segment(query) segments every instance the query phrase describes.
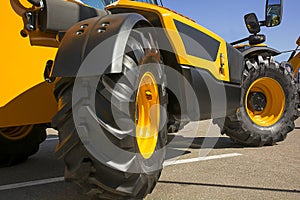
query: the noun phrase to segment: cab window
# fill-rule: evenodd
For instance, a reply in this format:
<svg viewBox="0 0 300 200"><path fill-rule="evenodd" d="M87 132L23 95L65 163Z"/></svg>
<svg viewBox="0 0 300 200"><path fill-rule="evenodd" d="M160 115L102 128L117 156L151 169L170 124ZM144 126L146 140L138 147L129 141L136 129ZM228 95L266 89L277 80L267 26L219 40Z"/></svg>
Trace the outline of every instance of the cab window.
<svg viewBox="0 0 300 200"><path fill-rule="evenodd" d="M76 1L90 6L96 8L100 9L104 9L105 7L106 6L117 1L118 0L74 0ZM149 3L150 4L157 4L157 0L133 0L133 1Z"/></svg>
<svg viewBox="0 0 300 200"><path fill-rule="evenodd" d="M118 0L75 0L77 1L90 6L96 8L100 9L104 9L105 7L106 6Z"/></svg>

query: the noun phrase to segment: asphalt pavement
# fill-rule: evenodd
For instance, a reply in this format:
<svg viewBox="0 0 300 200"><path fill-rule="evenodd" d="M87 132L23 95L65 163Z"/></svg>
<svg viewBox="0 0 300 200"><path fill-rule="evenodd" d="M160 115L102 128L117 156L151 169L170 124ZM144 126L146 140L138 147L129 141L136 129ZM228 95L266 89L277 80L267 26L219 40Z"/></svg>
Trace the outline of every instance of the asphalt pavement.
<svg viewBox="0 0 300 200"><path fill-rule="evenodd" d="M168 146L167 159L160 180L152 193L146 197L146 200L209 199L284 199L300 199L300 119L296 123L296 129L288 135L287 139L283 142L278 143L277 145L257 148L245 148L235 144L228 138L219 134L219 129L208 121L188 124L180 133L169 136L170 142ZM81 190L77 185L63 181L64 165L62 160L57 160L54 153L55 147L58 141L57 136L53 131L49 131L49 135L47 139L41 146L40 151L26 162L16 166L4 168L0 168L0 200L90 200L90 198L82 194Z"/></svg>

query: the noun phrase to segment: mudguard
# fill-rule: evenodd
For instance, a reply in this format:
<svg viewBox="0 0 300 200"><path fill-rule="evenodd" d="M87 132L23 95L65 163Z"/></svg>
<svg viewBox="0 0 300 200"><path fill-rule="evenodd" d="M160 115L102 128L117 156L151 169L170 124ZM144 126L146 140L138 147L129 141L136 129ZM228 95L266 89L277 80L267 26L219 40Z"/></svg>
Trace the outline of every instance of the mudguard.
<svg viewBox="0 0 300 200"><path fill-rule="evenodd" d="M275 56L280 54L280 52L275 49L265 46L254 46L256 47L252 47L245 50L242 50L241 52L244 57L250 57L257 56L259 55L264 57L267 56Z"/></svg>
<svg viewBox="0 0 300 200"><path fill-rule="evenodd" d="M92 76L110 73L118 73L122 72L122 67L123 55L125 51L126 42L133 27L138 23L149 23L144 17L138 14L130 13L125 14L116 14L92 18L79 22L67 31L61 42L52 70L51 77L65 77L88 76ZM85 63L90 68L83 71L78 74L80 67ZM85 59L88 57L89 55L89 59Z"/></svg>

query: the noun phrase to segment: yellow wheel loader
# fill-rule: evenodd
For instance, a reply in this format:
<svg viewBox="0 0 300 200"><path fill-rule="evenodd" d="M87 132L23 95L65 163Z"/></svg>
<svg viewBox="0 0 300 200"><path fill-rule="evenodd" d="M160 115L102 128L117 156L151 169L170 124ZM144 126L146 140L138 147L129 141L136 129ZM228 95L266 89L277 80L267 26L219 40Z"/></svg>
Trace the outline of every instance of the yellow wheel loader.
<svg viewBox="0 0 300 200"><path fill-rule="evenodd" d="M261 140L273 133L267 130L278 124L287 119L295 119L294 112L289 105L296 105L293 80L280 65L273 60L273 51L269 48L251 50L246 53L237 49L220 37L186 17L159 5L156 0L38 0L10 0L2 4L1 11L9 20L4 20L6 31L1 31L1 41L8 49L1 54L3 60L7 61L1 69L0 88L3 94L0 99L0 154L1 162L11 164L25 159L37 151L39 145L45 138L44 127L53 127L59 131L59 143L56 149L57 156L65 161L65 178L75 182L84 187L88 194L104 199L142 199L153 190L160 176L165 158L168 132L176 132L189 122L207 119L225 119L225 127L229 127L227 118L232 124L242 110L249 124L258 127L259 133L253 136L253 132L247 130L239 133L242 137L230 135L240 141ZM267 26L277 26L281 20L281 0L276 3L267 1L267 17L263 24ZM256 17L252 14L247 17L246 24L252 34L247 40L258 45L262 40L262 36L258 34ZM267 123L251 116L251 112L268 118ZM284 128L283 136L294 127L290 124L291 128ZM279 96L270 91L269 86L279 92ZM282 88L282 82L291 89ZM270 144L282 138L277 137L273 140ZM254 142L261 145L267 142Z"/></svg>
<svg viewBox="0 0 300 200"><path fill-rule="evenodd" d="M9 18L9 20L3 20L3 24L9 33L1 32L1 44L5 47L6 51L1 51L1 59L6 61L2 66L0 70L1 77L0 84L0 89L3 93L0 99L0 165L10 165L24 160L29 156L37 152L39 148L39 144L46 139L46 128L50 126L52 117L57 112L57 104L52 94L53 86L46 83L43 76L45 63L49 57L55 58L56 49L33 46L32 47L27 39L22 37L19 32L24 28L23 21L21 17L22 13L26 9L22 5L29 7L33 5L24 0L21 5L20 2L6 1L1 4L0 10L3 16ZM11 3L18 6L19 10L12 9ZM19 16L14 12L17 11Z"/></svg>

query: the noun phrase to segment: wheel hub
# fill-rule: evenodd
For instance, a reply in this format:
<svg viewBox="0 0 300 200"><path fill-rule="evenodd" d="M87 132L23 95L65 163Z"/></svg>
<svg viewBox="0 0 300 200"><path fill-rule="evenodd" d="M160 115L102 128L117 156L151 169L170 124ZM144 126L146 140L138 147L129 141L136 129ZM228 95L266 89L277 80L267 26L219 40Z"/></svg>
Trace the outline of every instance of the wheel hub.
<svg viewBox="0 0 300 200"><path fill-rule="evenodd" d="M251 92L249 95L249 99L250 101L248 102L250 109L255 111L260 112L264 110L267 104L267 100L265 95L261 92Z"/></svg>
<svg viewBox="0 0 300 200"><path fill-rule="evenodd" d="M246 94L245 103L245 108L249 118L257 125L266 127L271 126L275 124L279 121L283 114L285 109L285 93L281 85L278 81L273 78L269 77L263 77L254 81L250 86Z"/></svg>

